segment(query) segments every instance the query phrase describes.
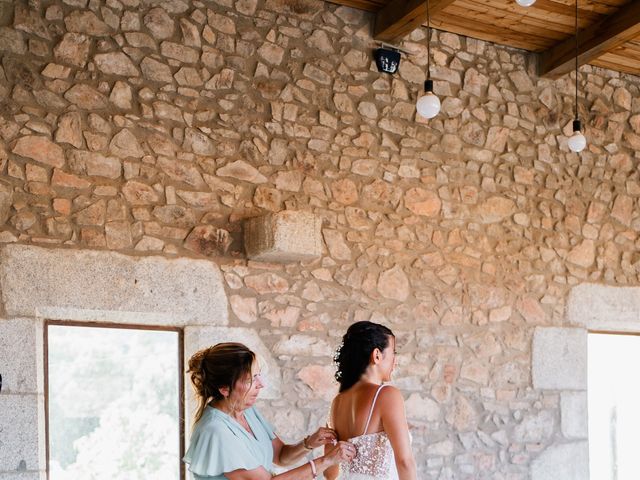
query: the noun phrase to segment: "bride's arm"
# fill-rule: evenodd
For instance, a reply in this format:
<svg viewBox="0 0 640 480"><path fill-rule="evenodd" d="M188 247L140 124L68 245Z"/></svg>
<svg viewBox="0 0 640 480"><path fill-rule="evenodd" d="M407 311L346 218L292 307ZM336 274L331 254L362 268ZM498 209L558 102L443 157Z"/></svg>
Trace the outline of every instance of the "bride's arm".
<svg viewBox="0 0 640 480"><path fill-rule="evenodd" d="M392 385L383 389L380 394L378 401L380 405L381 419L383 428L389 438L394 454L399 480L417 480L417 472L415 460L411 448L407 421L405 411L403 398L399 390Z"/></svg>

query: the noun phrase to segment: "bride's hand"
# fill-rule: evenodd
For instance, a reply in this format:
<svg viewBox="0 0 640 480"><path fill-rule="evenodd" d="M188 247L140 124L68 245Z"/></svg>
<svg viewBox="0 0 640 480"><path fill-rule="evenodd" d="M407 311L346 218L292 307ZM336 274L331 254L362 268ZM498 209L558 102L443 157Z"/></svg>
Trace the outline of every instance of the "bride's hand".
<svg viewBox="0 0 640 480"><path fill-rule="evenodd" d="M316 448L324 445L331 444L335 445L337 441L337 437L336 432L332 429L325 427L321 427L315 432L311 435L305 439L305 446L307 447Z"/></svg>
<svg viewBox="0 0 640 480"><path fill-rule="evenodd" d="M348 462L352 461L355 457L357 453L356 447L352 443L340 441L323 456L329 465L333 465L344 462Z"/></svg>

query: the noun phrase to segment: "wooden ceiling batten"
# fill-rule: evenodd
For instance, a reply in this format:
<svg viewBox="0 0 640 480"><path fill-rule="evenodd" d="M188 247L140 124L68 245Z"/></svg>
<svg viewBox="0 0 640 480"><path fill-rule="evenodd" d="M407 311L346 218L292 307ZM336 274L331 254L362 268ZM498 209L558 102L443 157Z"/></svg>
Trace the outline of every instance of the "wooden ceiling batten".
<svg viewBox="0 0 640 480"><path fill-rule="evenodd" d="M614 14L594 26L579 31L578 65L582 65L594 62L598 57L627 43L640 35L640 0L635 0L622 7ZM573 36L559 44L542 53L539 58L539 75L544 77L556 78L569 72L574 68L575 48L575 39Z"/></svg>
<svg viewBox="0 0 640 480"><path fill-rule="evenodd" d="M464 15L465 9L456 10L448 9L446 16L438 17L432 19L432 26L437 29L487 41L510 46L527 50L544 50L554 43L541 36L530 34L525 34L509 28L496 25L491 26L478 22L472 25Z"/></svg>
<svg viewBox="0 0 640 480"><path fill-rule="evenodd" d="M629 0L612 0L607 2L603 1L579 0L579 15L580 19L585 14L587 19L590 11L601 16L609 16L616 12L621 6L629 2ZM575 2L572 0L539 0L542 2L543 8L547 8L548 3L556 4L557 8L561 8L564 12L568 12L568 16L574 16L575 12ZM536 6L538 6L538 1L536 1Z"/></svg>
<svg viewBox="0 0 640 480"><path fill-rule="evenodd" d="M393 43L397 41L425 23L427 18L426 0L392 0L376 14L374 29L374 38L380 41ZM453 3L456 0L430 0L429 11L432 17Z"/></svg>
<svg viewBox="0 0 640 480"><path fill-rule="evenodd" d="M494 15L500 14L504 15L505 20L510 18L514 22L508 26L516 30L522 24L526 24L543 28L562 33L564 38L574 27L575 19L574 21L575 11L562 5L562 11L550 11L545 8L528 8L524 9L514 2L505 6L504 0L466 0L464 3L460 1L456 1L455 6L471 5L473 9L479 10L480 5L485 7L486 11ZM580 12L579 21L579 27L584 28L598 21L602 20L605 16L584 10ZM548 5L556 2L547 2Z"/></svg>
<svg viewBox="0 0 640 480"><path fill-rule="evenodd" d="M482 9L478 8L479 4L472 0L457 0L455 7L466 10L473 13L468 16L480 22L485 23L489 20L491 24L509 29L521 35L533 35L543 38L553 40L560 40L566 38L566 34L567 26L532 16L523 16L507 11L500 11L495 8L482 6ZM447 13L453 10L448 8Z"/></svg>
<svg viewBox="0 0 640 480"><path fill-rule="evenodd" d="M527 15L540 14L552 21L558 21L560 17L563 17L565 23L573 28L575 11L573 2L562 2L555 0L537 0L534 9L528 9ZM585 5L580 9L579 16L579 21L591 24L600 20L605 16L612 15L619 7L619 3L613 6L605 5L600 8L594 9L589 7L594 5L592 4L589 6Z"/></svg>
<svg viewBox="0 0 640 480"><path fill-rule="evenodd" d="M636 45L635 48L628 48L626 45L624 48L618 49L612 52L606 53L591 63L599 67L606 68L637 75L638 73L638 65L640 65L640 46Z"/></svg>

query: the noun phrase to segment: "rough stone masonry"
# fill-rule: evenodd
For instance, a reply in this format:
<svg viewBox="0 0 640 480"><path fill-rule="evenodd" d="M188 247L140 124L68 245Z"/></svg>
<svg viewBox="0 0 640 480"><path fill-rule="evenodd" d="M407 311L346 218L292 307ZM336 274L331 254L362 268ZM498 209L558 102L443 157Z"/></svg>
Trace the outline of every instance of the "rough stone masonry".
<svg viewBox="0 0 640 480"><path fill-rule="evenodd" d="M582 342L564 313L571 289L582 282L631 287L640 285L638 150L640 146L640 78L587 66L580 68L580 116L586 125L587 149L579 156L568 151L573 107L572 79L544 80L536 77L533 58L525 52L434 30L432 40L434 89L442 101L442 112L429 122L416 118L414 105L425 77L427 42L424 29L415 30L401 45L407 52L395 77L378 73L372 60L371 15L315 0L54 0L0 1L0 242L78 249L109 250L134 255L208 258L222 269L229 308L229 328L247 327L265 343L282 371L283 396L262 403L283 438L293 438L323 423L333 389L331 356L348 323L366 318L389 325L397 335L400 355L395 381L405 394L420 478L518 480L586 477L569 459L583 458L586 432L571 414L581 407L585 386L554 381L555 369L542 363L534 381L532 350ZM323 254L319 260L281 264L246 260L241 230L244 219L285 210L310 212L322 219ZM0 476L24 480L36 466L0 462Z"/></svg>

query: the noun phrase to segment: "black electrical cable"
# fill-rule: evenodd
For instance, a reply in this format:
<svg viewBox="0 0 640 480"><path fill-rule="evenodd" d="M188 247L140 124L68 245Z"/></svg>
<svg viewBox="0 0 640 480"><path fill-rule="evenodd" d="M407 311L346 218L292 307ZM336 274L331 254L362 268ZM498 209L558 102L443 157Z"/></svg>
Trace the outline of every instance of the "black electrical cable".
<svg viewBox="0 0 640 480"><path fill-rule="evenodd" d="M430 27L430 19L429 4L429 0L426 0L427 26L427 51L428 49L427 58L427 79L431 78L430 77L430 38L431 34Z"/></svg>
<svg viewBox="0 0 640 480"><path fill-rule="evenodd" d="M576 0L575 3L575 119L578 120L578 0Z"/></svg>

